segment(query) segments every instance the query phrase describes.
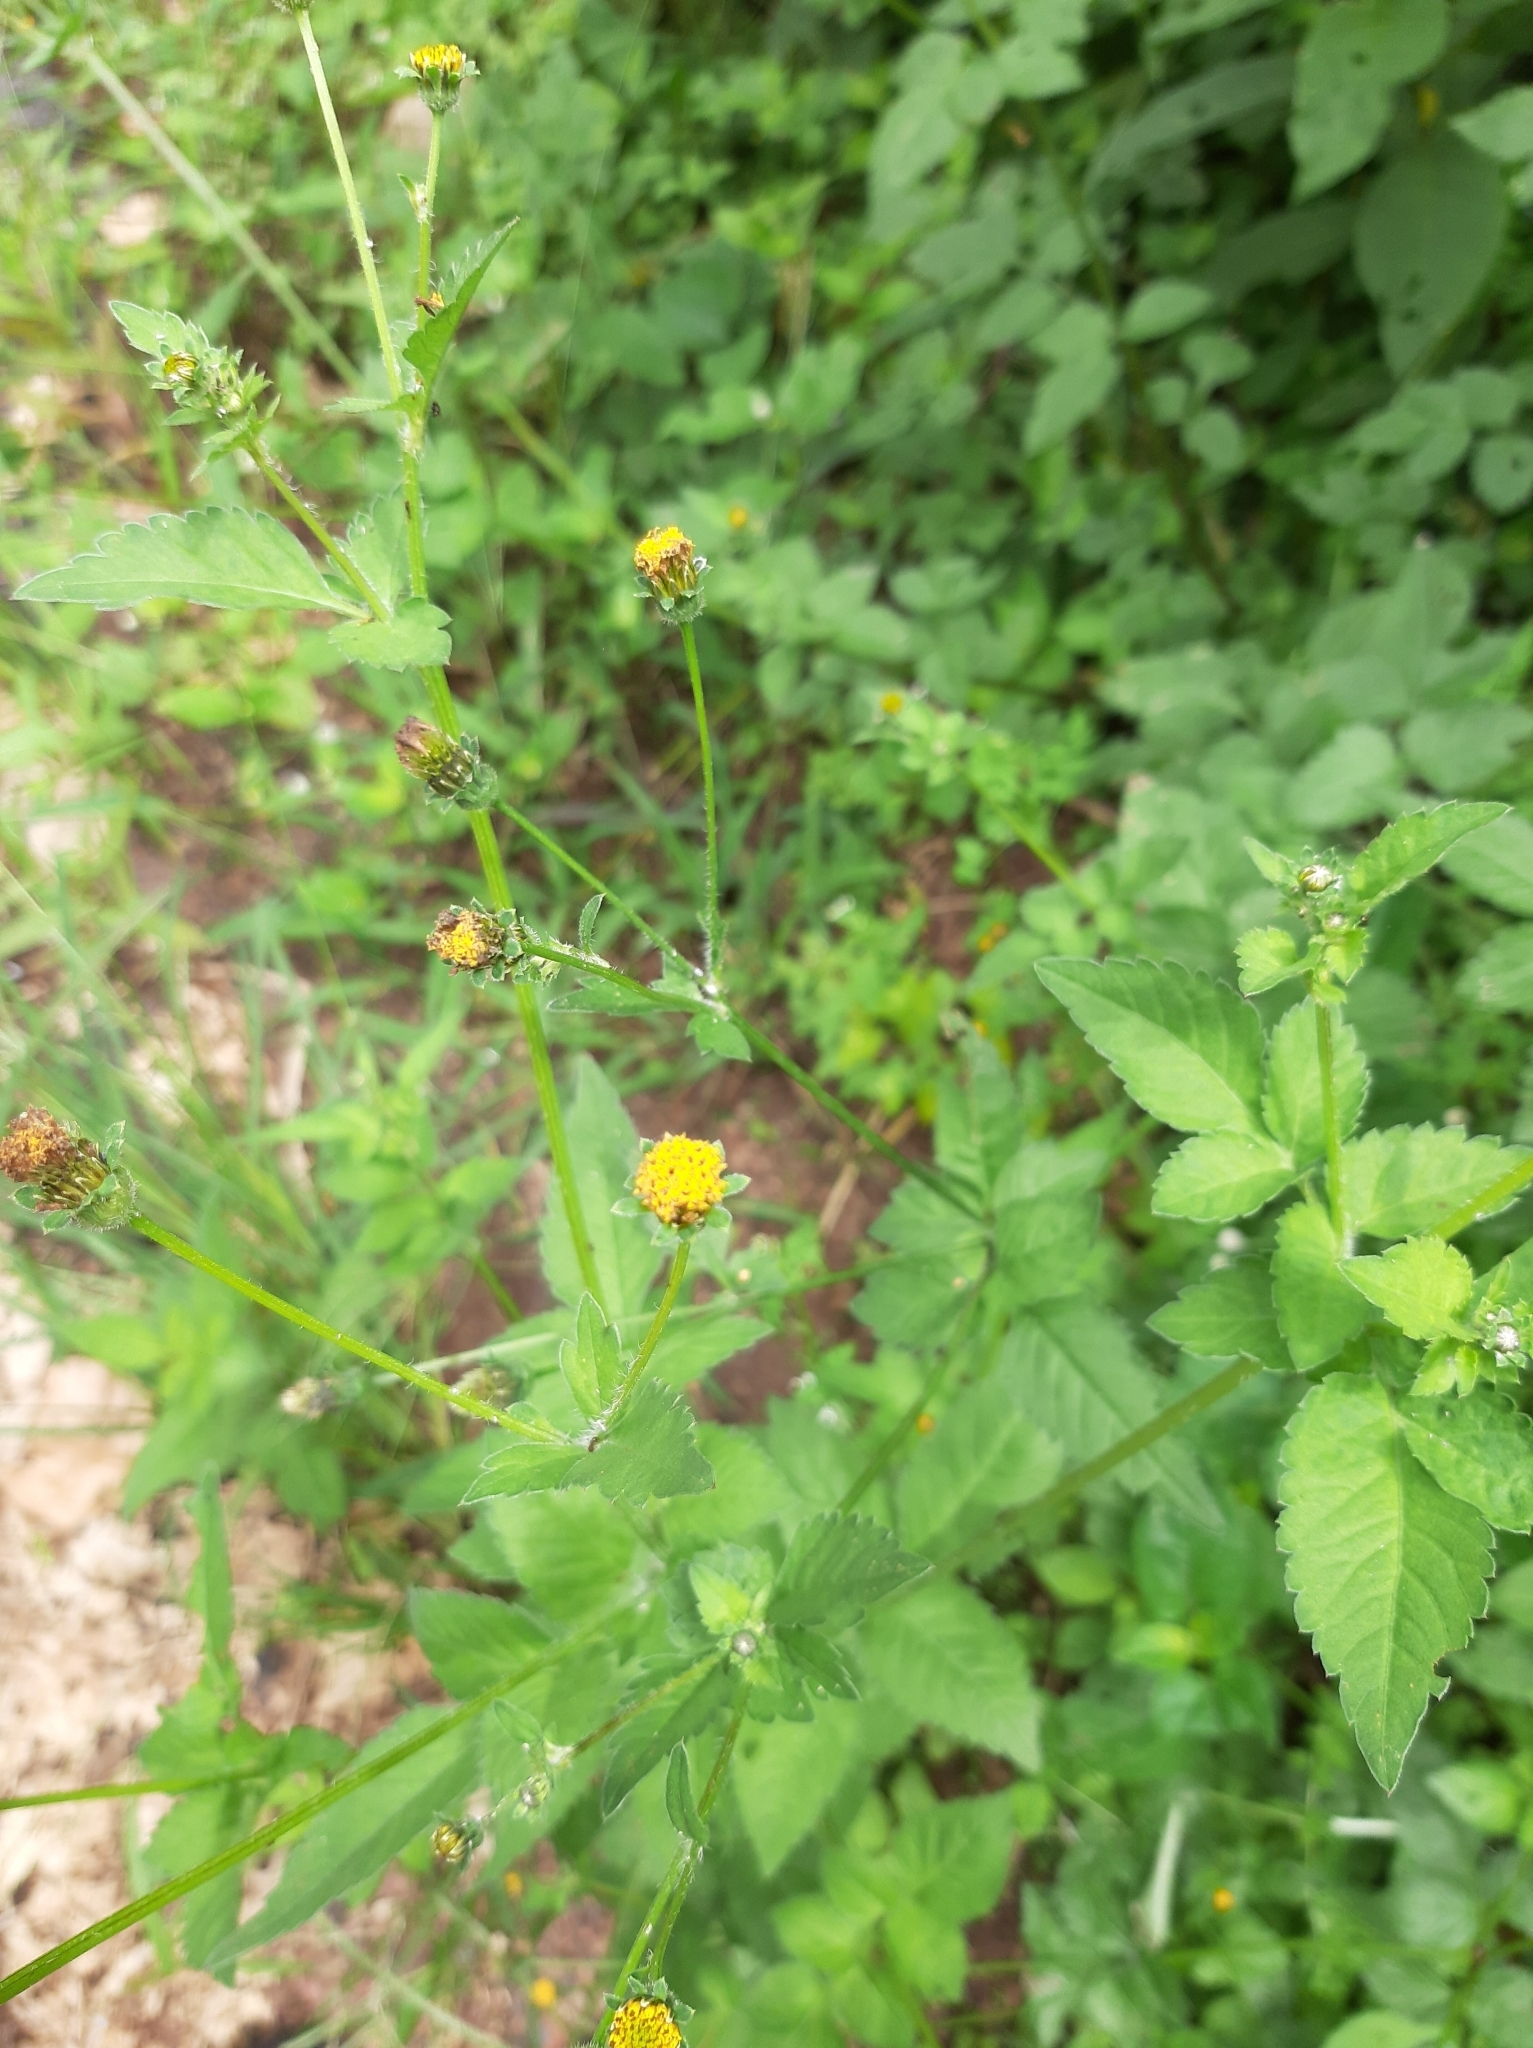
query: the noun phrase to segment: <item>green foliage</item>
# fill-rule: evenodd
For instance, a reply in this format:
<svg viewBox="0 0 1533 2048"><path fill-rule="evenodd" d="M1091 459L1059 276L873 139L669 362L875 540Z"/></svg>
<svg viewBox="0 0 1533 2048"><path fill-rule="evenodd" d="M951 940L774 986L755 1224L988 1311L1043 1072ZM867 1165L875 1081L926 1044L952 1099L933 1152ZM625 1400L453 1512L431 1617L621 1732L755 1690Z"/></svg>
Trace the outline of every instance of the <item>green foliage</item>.
<svg viewBox="0 0 1533 2048"><path fill-rule="evenodd" d="M162 515L102 537L93 550L29 580L23 594L37 602L81 604L116 610L163 597L240 610L321 608L360 618L360 607L334 590L290 531L268 515L236 509L211 509L173 518Z"/></svg>

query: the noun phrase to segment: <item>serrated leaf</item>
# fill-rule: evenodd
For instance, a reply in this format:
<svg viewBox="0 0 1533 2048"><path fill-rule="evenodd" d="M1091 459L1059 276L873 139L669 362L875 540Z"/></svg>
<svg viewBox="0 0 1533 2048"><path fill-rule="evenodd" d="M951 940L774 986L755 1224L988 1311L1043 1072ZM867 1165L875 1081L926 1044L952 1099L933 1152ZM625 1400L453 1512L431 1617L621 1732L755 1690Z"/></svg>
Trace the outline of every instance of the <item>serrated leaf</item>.
<svg viewBox="0 0 1533 2048"><path fill-rule="evenodd" d="M1326 1146L1315 1003L1309 998L1284 1013L1269 1039L1263 1102L1264 1119L1274 1138L1291 1152L1295 1165L1301 1169L1323 1158ZM1349 1138L1361 1113L1368 1086L1367 1065L1355 1032L1342 1016L1332 1015L1329 1020L1334 1102L1341 1139Z"/></svg>
<svg viewBox="0 0 1533 2048"><path fill-rule="evenodd" d="M854 1700L860 1697L852 1672L838 1647L825 1636L807 1628L784 1626L776 1630L777 1645L788 1665L803 1682L812 1697Z"/></svg>
<svg viewBox="0 0 1533 2048"><path fill-rule="evenodd" d="M1300 972L1300 954L1295 940L1289 932L1277 927L1250 929L1236 943L1240 990L1247 995L1261 993L1292 978Z"/></svg>
<svg viewBox="0 0 1533 2048"><path fill-rule="evenodd" d="M1327 1672L1340 1679L1342 1704L1370 1769L1386 1791L1392 1790L1430 1699L1443 1690L1435 1670L1442 1657L1465 1646L1486 1605L1485 1583L1492 1568L1489 1531L1478 1513L1443 1490L1410 1453L1400 1421L1383 1387L1375 1380L1337 1373L1314 1387L1289 1423L1283 1455L1279 1543L1289 1556L1287 1577L1300 1627L1310 1633Z"/></svg>
<svg viewBox="0 0 1533 2048"><path fill-rule="evenodd" d="M1457 881L1497 907L1522 917L1533 917L1533 824L1516 812L1508 811L1455 846L1441 863L1447 872Z"/></svg>
<svg viewBox="0 0 1533 2048"><path fill-rule="evenodd" d="M1001 1361L1029 1414L1063 1448L1068 1466L1082 1464L1152 1418L1162 1404L1164 1384L1147 1366L1120 1320L1083 1296L1040 1305L1020 1316L1003 1344ZM1169 1436L1122 1465L1114 1476L1136 1492L1153 1487L1187 1517L1204 1528L1222 1530L1225 1519L1187 1443Z"/></svg>
<svg viewBox="0 0 1533 2048"><path fill-rule="evenodd" d="M515 1442L507 1444L497 1437L482 1467L463 1494L463 1505L496 1498L558 1489L587 1453L577 1447L561 1443Z"/></svg>
<svg viewBox="0 0 1533 2048"><path fill-rule="evenodd" d="M547 1646L547 1634L530 1619L526 1610L491 1597L455 1589L415 1589L410 1596L408 1609L410 1628L440 1684L454 1697L464 1700L489 1687L526 1658Z"/></svg>
<svg viewBox="0 0 1533 2048"><path fill-rule="evenodd" d="M1530 1157L1527 1148L1501 1145L1491 1137L1467 1138L1459 1127L1399 1127L1367 1133L1344 1146L1342 1154L1343 1205L1350 1229L1379 1238L1414 1236L1431 1230L1461 1208L1488 1196L1503 1177ZM1492 1214L1516 1198L1518 1191L1497 1200L1481 1213Z"/></svg>
<svg viewBox="0 0 1533 2048"><path fill-rule="evenodd" d="M864 1517L831 1512L812 1517L796 1529L774 1585L767 1609L767 1620L774 1625L840 1629L855 1621L870 1606L927 1569L926 1562L903 1551L887 1528Z"/></svg>
<svg viewBox="0 0 1533 2048"><path fill-rule="evenodd" d="M561 1343L559 1355L560 1368L579 1409L590 1419L603 1413L616 1392L622 1376L618 1331L608 1323L595 1299L588 1292L581 1297L576 1317L576 1337Z"/></svg>
<svg viewBox="0 0 1533 2048"><path fill-rule="evenodd" d="M1497 803L1448 802L1428 810L1408 814L1387 826L1353 862L1348 873L1348 885L1360 909L1369 909L1430 868L1461 839L1505 814L1507 806Z"/></svg>
<svg viewBox="0 0 1533 2048"><path fill-rule="evenodd" d="M124 608L155 599L178 599L220 609L322 609L360 618L361 606L333 590L298 540L273 517L240 509L211 508L177 516L161 514L100 537L91 550L29 579L14 595L35 602L80 603L102 610Z"/></svg>
<svg viewBox="0 0 1533 2048"><path fill-rule="evenodd" d="M589 951L593 949L596 923L605 899L604 894L598 894L588 900L581 910L578 923L578 943L582 950Z"/></svg>
<svg viewBox="0 0 1533 2048"><path fill-rule="evenodd" d="M466 260L466 268L444 306L408 339L401 353L419 375L425 392L428 396L458 328L494 259L517 224L514 220L483 240Z"/></svg>
<svg viewBox="0 0 1533 2048"><path fill-rule="evenodd" d="M1340 1267L1348 1279L1410 1339L1423 1342L1450 1333L1469 1301L1474 1273L1462 1254L1436 1237L1417 1237L1395 1245L1379 1257L1345 1258Z"/></svg>
<svg viewBox="0 0 1533 2048"><path fill-rule="evenodd" d="M1230 987L1176 965L1122 960L1099 963L1056 957L1037 963L1037 976L1067 1009L1091 1045L1108 1060L1130 1094L1153 1116L1174 1128L1193 1132L1260 1131L1262 1031L1256 1012Z"/></svg>
<svg viewBox="0 0 1533 2048"><path fill-rule="evenodd" d="M1265 1261L1245 1257L1188 1288L1149 1318L1149 1326L1168 1340L1202 1358L1246 1356L1275 1371L1290 1371L1293 1364L1279 1326L1273 1302L1271 1274Z"/></svg>
<svg viewBox="0 0 1533 2048"><path fill-rule="evenodd" d="M109 303L109 310L132 347L146 356L162 356L171 350L200 358L212 345L205 332L172 312L141 307L131 302L117 300Z"/></svg>
<svg viewBox="0 0 1533 2048"><path fill-rule="evenodd" d="M1241 1132L1215 1132L1195 1135L1184 1142L1161 1166L1152 1191L1152 1209L1158 1214L1216 1223L1242 1217L1261 1208L1294 1181L1296 1171L1287 1153L1269 1138Z"/></svg>
<svg viewBox="0 0 1533 2048"><path fill-rule="evenodd" d="M698 1814L693 1796L687 1753L684 1744L679 1744L672 1752L668 1769L665 1795L667 1814L678 1833L699 1846L706 1846L710 1839L708 1827Z"/></svg>
<svg viewBox="0 0 1533 2048"><path fill-rule="evenodd" d="M752 1057L750 1045L738 1027L726 1017L721 1017L707 1011L697 1011L688 1024L688 1034L701 1050L717 1057L749 1063Z"/></svg>
<svg viewBox="0 0 1533 2048"><path fill-rule="evenodd" d="M890 1700L918 1720L938 1726L961 1741L977 1744L1031 1771L1039 1768L1040 1700L1033 1686L1027 1657L1015 1635L974 1589L953 1579L935 1579L867 1617L859 1634L863 1664Z"/></svg>
<svg viewBox="0 0 1533 2048"><path fill-rule="evenodd" d="M950 1543L960 1542L998 1512L1041 1494L1058 1475L1063 1459L1062 1448L1043 1432L1030 1414L1014 1371L1000 1363L985 1379L963 1390L941 1413L930 1433L916 1440L899 1480L899 1527L902 1540L918 1553L933 1554Z"/></svg>
<svg viewBox="0 0 1533 2048"><path fill-rule="evenodd" d="M1340 1265L1340 1247L1325 1213L1311 1202L1297 1202L1280 1216L1272 1265L1272 1297L1280 1329L1297 1369L1309 1370L1330 1360L1369 1321L1369 1304L1347 1278Z"/></svg>
<svg viewBox="0 0 1533 2048"><path fill-rule="evenodd" d="M452 646L447 613L424 598L410 598L401 603L392 618L343 624L331 630L330 641L348 660L392 671L443 664L451 660Z"/></svg>
<svg viewBox="0 0 1533 2048"><path fill-rule="evenodd" d="M1445 1490L1475 1508L1496 1527L1525 1532L1533 1525L1533 1421L1500 1393L1482 1384L1465 1398L1403 1399L1400 1404L1404 1429L1412 1451Z"/></svg>
<svg viewBox="0 0 1533 2048"><path fill-rule="evenodd" d="M582 1455L563 1481L564 1486L595 1486L610 1499L641 1508L650 1500L707 1492L714 1482L712 1469L696 1444L694 1415L683 1398L655 1378L645 1379L612 1427L591 1451Z"/></svg>

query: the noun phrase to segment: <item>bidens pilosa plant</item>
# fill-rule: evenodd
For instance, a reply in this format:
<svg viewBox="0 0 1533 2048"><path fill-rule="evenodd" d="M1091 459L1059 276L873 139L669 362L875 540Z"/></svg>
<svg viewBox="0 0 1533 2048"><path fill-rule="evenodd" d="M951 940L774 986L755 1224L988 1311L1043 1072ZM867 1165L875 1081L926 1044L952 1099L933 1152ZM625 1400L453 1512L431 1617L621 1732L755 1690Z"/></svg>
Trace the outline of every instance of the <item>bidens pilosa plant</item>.
<svg viewBox="0 0 1533 2048"><path fill-rule="evenodd" d="M651 617L676 632L692 696L701 799L697 935L668 936L505 795L448 682L457 621L432 599L425 484L439 389L455 343L513 227L443 269L435 211L445 132L475 65L454 42L407 59L431 125L425 178L407 181L414 291L386 300L309 11L288 0L341 182L377 351L377 383L336 403L397 457L399 487L338 535L278 453L276 387L179 315L113 308L204 460L232 459L283 517L226 501L111 533L18 593L28 602L124 608L168 600L325 617L338 659L419 683L393 751L434 831L461 828L482 868L465 902L444 888L420 948L455 1003L471 988L522 1036L552 1170L539 1250L556 1307L473 1358L411 1362L229 1264L229 1232L181 1236L122 1164L124 1137L27 1106L0 1138L0 1165L42 1227L132 1232L312 1343L275 1404L297 1444L348 1416L391 1443L387 1388L430 1412L429 1469L408 1484L407 1512L468 1520L441 1551L461 1585L416 1589L408 1621L454 1705L413 1710L355 1755L303 1726L264 1736L242 1714L218 1486L197 1486L203 1669L138 1755L147 1777L116 1789L174 1791L178 1802L145 1853L153 1886L0 1985L11 1998L113 1933L173 1907L180 1956L221 1974L375 1876L396 1854L451 1898L512 1868L542 1836L629 1856L606 2012L584 2016L610 2048L681 2048L695 2016L669 1987L667 1960L703 2013L694 2038L912 2043L967 1993L964 1928L996 1907L1028 1842L1023 2018L1049 2044L1227 2039L1247 2023L1212 1994L1290 1969L1285 1943L1311 1957L1275 2036L1311 2048L1353 1994L1341 1950L1384 1950L1369 1986L1387 2023L1372 2039L1502 2039L1482 2025L1476 1983L1489 1955L1515 1959L1533 1926L1519 1857L1533 1839L1533 1783L1496 1757L1437 1769L1431 1796L1491 1849L1462 1885L1475 1904L1468 1935L1413 1976L1341 1883L1323 1893L1312 1867L1338 1843L1393 1840L1411 1803L1354 1814L1349 1762L1321 1712L1303 1798L1282 1761L1290 1694L1315 1699L1258 1655L1276 1555L1368 1769L1387 1794L1488 1601L1498 1537L1533 1528L1533 1431L1524 1409L1533 1266L1526 1246L1480 1265L1454 1243L1533 1185L1533 1150L1457 1126L1373 1118L1360 1013L1391 910L1444 860L1473 872L1511 815L1498 803L1427 803L1390 778L1448 748L1441 703L1461 651L1431 639L1447 573L1426 549L1390 566L1401 670L1417 661L1420 703L1363 664L1355 618L1317 652L1327 689L1371 691L1378 718L1312 781L1330 793L1338 845L1250 843L1263 920L1238 940L1238 987L1215 971L1142 956L1187 902L1155 896L1206 819L1205 799L1125 807L1124 830L1098 860L1073 867L1053 837L1052 813L1086 787L1087 715L959 709L953 675L1027 672L1045 592L991 612L973 537L902 587L911 615L929 622L912 686L855 674L892 787L961 837L963 873L980 880L994 850L1024 847L1056 887L1031 891L1025 929L1001 926L965 1013L909 974L877 1004L840 1002L854 940L872 957L910 913L836 911L847 946L791 963L840 1072L871 1073L876 1121L779 1048L738 1000L725 906L718 786L696 628L707 596L724 591L753 620L770 586L798 636L762 675L776 704L888 642L892 613L820 575L811 552L728 584L673 521L624 544ZM799 1270L771 1239L742 1249L727 1205L745 1181L711 1138L667 1132L642 1144L589 1061L562 1095L546 1016L683 1021L707 1057L774 1066L903 1178L878 1226L857 1315L879 1341L871 1366L821 1350L759 1435L698 1423L685 1390L840 1275ZM1052 521L1101 557L1117 546L1063 464L1062 443L1122 381L1143 405L1139 424L1167 496L1142 523L1180 533L1199 579L1171 594L1194 618L1238 610L1227 541L1191 487L1241 459L1239 428L1214 394L1240 373L1240 344L1199 327L1213 287L1173 279L1117 306L1066 301L1057 279L1104 260L1087 204L1056 169L1059 143L1033 103L1014 150L1045 149L1030 223L1047 254L1042 280L1009 289L986 346L1036 345L1051 369L1017 438L1041 523ZM970 9L977 50L954 52L962 23L934 12L927 60L901 72L905 111L961 123L1027 74L1044 100L1074 85L1087 9ZM1389 92L1435 47L1435 5L1326 8L1304 66L1307 178L1327 149L1346 174L1312 78L1361 66L1389 119ZM1266 657L1153 655L1103 686L1167 753L1182 744L1179 713L1231 723L1268 689ZM1369 463L1474 431L1510 503L1526 461L1506 432L1513 397L1482 384L1417 392L1426 422L1384 412L1333 495L1374 485ZM1102 1192L1150 1182L1164 1276L1218 1231L1208 1270L1144 1320L1179 1360L1157 1374L1120 1317L1122 1231L1102 1228ZM1133 1124L1098 1072L1060 1096L1036 1058L1003 1059L1007 1007L1031 969L1145 1114ZM1178 1863L1222 1799L1232 1814L1288 1832L1240 1870L1213 1869L1185 1914L1203 1930L1197 1952L1167 1952ZM1091 202L1143 174L1174 212L1210 97L1151 104L1162 125L1101 166ZM592 893L565 929L544 929L516 900L506 849L534 847ZM1172 1781L1142 1868L1100 1757L1141 1738L1139 1780ZM1294 69L1220 45L1213 98L1235 123L1276 104ZM1007 242L1005 176L982 194L982 217L925 255L927 282L962 295L963 264ZM1156 31L1245 35L1258 7L1167 9ZM938 1011L951 1067L935 1078L886 1054ZM1184 1793L1188 1746L1219 1740L1250 1775ZM795 399L834 418L847 353L811 357ZM903 1155L887 1134L909 1097L933 1111L935 1160ZM359 1140L359 1181L417 1177L420 1154ZM641 981L597 949L615 919L660 965ZM244 1918L238 1872L286 1843L280 1877ZM1115 644L1102 620L1076 616L1044 660ZM744 419L774 402L710 361L711 388ZM403 1124L430 1070L416 1063L377 1121ZM909 182L886 135L872 173L897 202ZM1277 1548L1264 1522L1261 1467L1276 1446ZM1314 691L1287 706L1277 745L1299 747ZM1430 321L1402 283L1390 343ZM1140 353L1196 328L1147 384ZM943 432L957 432L966 393L950 384ZM1157 1130L1186 1135L1148 1172ZM1275 1867L1266 1919L1245 1900ZM1512 657L1480 650L1476 685ZM747 533L743 502L714 522Z"/></svg>

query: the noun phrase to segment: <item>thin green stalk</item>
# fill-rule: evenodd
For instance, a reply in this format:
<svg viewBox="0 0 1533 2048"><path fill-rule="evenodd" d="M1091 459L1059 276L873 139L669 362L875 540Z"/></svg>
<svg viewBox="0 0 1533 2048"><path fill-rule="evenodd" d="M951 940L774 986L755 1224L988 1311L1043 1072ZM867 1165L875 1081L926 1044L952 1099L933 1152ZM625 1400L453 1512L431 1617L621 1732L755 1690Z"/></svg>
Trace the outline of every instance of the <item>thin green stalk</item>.
<svg viewBox="0 0 1533 2048"><path fill-rule="evenodd" d="M609 1612L583 1630L534 1657L454 1711L369 1763L344 1772L323 1790L232 1846L146 1893L0 1980L0 2005L117 1934L141 1922L301 1829L319 1814L469 1722L493 1702L609 1630L618 1616Z"/></svg>
<svg viewBox="0 0 1533 2048"><path fill-rule="evenodd" d="M625 1409L652 1357L677 1299L687 1268L690 1251L690 1239L683 1235L678 1241L664 1293L640 1347L622 1382L608 1411L607 1426L611 1425Z"/></svg>
<svg viewBox="0 0 1533 2048"><path fill-rule="evenodd" d="M331 1343L438 1400L517 1435L539 1442L560 1440L547 1426L537 1427L445 1384L376 1348L350 1336L241 1276L142 1214L130 1218L132 1227L188 1264L309 1333Z"/></svg>
<svg viewBox="0 0 1533 2048"><path fill-rule="evenodd" d="M705 859L705 932L708 979L711 992L719 986L723 970L723 936L719 905L719 865L713 761L704 692L692 624L684 622L680 628L691 684L701 756L705 809L706 848Z"/></svg>
<svg viewBox="0 0 1533 2048"><path fill-rule="evenodd" d="M1003 810L999 814L1020 841L1087 911L1094 911L1097 907L1083 888L1074 872L1059 851L1046 828L1035 829L1029 826L1015 812Z"/></svg>
<svg viewBox="0 0 1533 2048"><path fill-rule="evenodd" d="M239 219L206 178L177 147L152 114L100 56L88 38L82 38L73 46L90 72L122 109L136 129L207 210L222 233L228 237L289 313L295 323L343 381L354 386L359 380L356 368L301 298L286 274L253 239Z"/></svg>
<svg viewBox="0 0 1533 2048"><path fill-rule="evenodd" d="M472 1269L489 1291L509 1323L514 1323L523 1319L523 1313L513 1297L490 1265L482 1250L475 1253L471 1261Z"/></svg>
<svg viewBox="0 0 1533 2048"><path fill-rule="evenodd" d="M664 1952L702 1854L700 1845L687 1839L678 1847L641 1923L614 1986L614 1995L620 2000L648 1955L648 1975L659 1974ZM699 1819L706 1820L717 1798L744 1719L745 1699L743 1692L730 1721L697 1809ZM611 2016L598 2032L597 2042L605 2041Z"/></svg>
<svg viewBox="0 0 1533 2048"><path fill-rule="evenodd" d="M998 1534L1018 1529L1031 1521L1042 1519L1069 1503L1085 1488L1219 1402L1262 1369L1257 1361L1242 1357L1093 1458L1070 1471L1038 1497L1000 1513L987 1529L944 1555L938 1562L944 1571L954 1570L968 1557L987 1548Z"/></svg>
<svg viewBox="0 0 1533 2048"><path fill-rule="evenodd" d="M387 608L364 574L341 545L288 483L258 438L253 438L245 444L257 468L295 515L318 541L327 554L357 591L377 619L388 617Z"/></svg>
<svg viewBox="0 0 1533 2048"><path fill-rule="evenodd" d="M1447 1240L1476 1221L1495 1212L1533 1181L1533 1153L1526 1158L1511 1168L1475 1199L1462 1205L1442 1221L1431 1227L1430 1233Z"/></svg>
<svg viewBox="0 0 1533 2048"><path fill-rule="evenodd" d="M596 893L602 895L622 917L657 949L695 976L697 971L670 941L666 939L606 883L602 881L523 813L501 798L496 807L529 837Z"/></svg>
<svg viewBox="0 0 1533 2048"><path fill-rule="evenodd" d="M609 1736L651 1709L663 1699L699 1679L722 1661L717 1654L710 1654L613 1715L574 1744L568 1753L571 1761L585 1754Z"/></svg>
<svg viewBox="0 0 1533 2048"><path fill-rule="evenodd" d="M417 326L422 326L428 316L427 308L418 302L428 299L431 288L431 261L435 195L439 172L443 118L440 113L433 110L424 197L418 215Z"/></svg>
<svg viewBox="0 0 1533 2048"><path fill-rule="evenodd" d="M248 1781L261 1773L254 1767L245 1770L209 1776L150 1779L134 1782L121 1782L67 1789L0 1799L0 1812L120 1798L133 1798L155 1794L177 1794Z"/></svg>
<svg viewBox="0 0 1533 2048"><path fill-rule="evenodd" d="M958 1347L957 1341L949 1345L926 1376L916 1397L882 1440L837 1504L839 1513L849 1513L887 1468L919 1421L946 1374Z"/></svg>
<svg viewBox="0 0 1533 2048"><path fill-rule="evenodd" d="M515 984L521 1022L549 1142L550 1153L584 1288L605 1311L604 1291L596 1263L593 1243L586 1225L550 1053L536 994L524 981Z"/></svg>
<svg viewBox="0 0 1533 2048"><path fill-rule="evenodd" d="M1345 1233L1345 1217L1342 1192L1341 1137L1335 1090L1333 1037L1329 1005L1317 1000L1315 1004L1320 1090L1327 1165L1327 1189L1331 1226L1339 1243Z"/></svg>
<svg viewBox="0 0 1533 2048"><path fill-rule="evenodd" d="M348 216L372 313L391 398L400 399L403 389L401 375L366 224L343 137L338 122L308 8L303 8L297 16L301 37L345 199Z"/></svg>

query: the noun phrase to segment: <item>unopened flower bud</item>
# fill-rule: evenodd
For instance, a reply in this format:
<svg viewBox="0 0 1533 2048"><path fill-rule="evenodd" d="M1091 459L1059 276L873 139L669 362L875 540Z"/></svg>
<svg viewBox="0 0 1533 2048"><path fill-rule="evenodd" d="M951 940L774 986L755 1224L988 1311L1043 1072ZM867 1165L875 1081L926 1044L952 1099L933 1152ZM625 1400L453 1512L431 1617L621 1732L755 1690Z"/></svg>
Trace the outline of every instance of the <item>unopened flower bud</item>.
<svg viewBox="0 0 1533 2048"><path fill-rule="evenodd" d="M546 1803L552 1792L552 1778L548 1771L540 1770L535 1772L522 1783L515 1796L515 1804L518 1811L525 1816L535 1813Z"/></svg>
<svg viewBox="0 0 1533 2048"><path fill-rule="evenodd" d="M71 1218L92 1228L112 1228L126 1221L134 1209L134 1192L132 1179L115 1165L121 1139L120 1126L105 1151L76 1127L35 1106L28 1106L12 1119L0 1136L0 1172L17 1185L16 1201L36 1213L61 1220Z"/></svg>
<svg viewBox="0 0 1533 2048"><path fill-rule="evenodd" d="M1323 863L1312 862L1300 869L1296 878L1300 886L1307 894L1316 895L1323 894L1334 886L1340 879L1337 873Z"/></svg>
<svg viewBox="0 0 1533 2048"><path fill-rule="evenodd" d="M1491 1334L1491 1346L1501 1356L1508 1356L1521 1350L1521 1340L1517 1327L1513 1322L1498 1322Z"/></svg>
<svg viewBox="0 0 1533 2048"><path fill-rule="evenodd" d="M482 1837L477 1825L471 1821L443 1820L433 1829L430 1840L433 1852L439 1863L450 1868L457 1867L463 1863Z"/></svg>
<svg viewBox="0 0 1533 2048"><path fill-rule="evenodd" d="M667 1133L646 1151L632 1179L632 1193L639 1206L670 1228L685 1229L702 1223L725 1198L725 1156L719 1144Z"/></svg>
<svg viewBox="0 0 1533 2048"><path fill-rule="evenodd" d="M730 1646L731 1652L734 1656L743 1660L755 1657L759 1648L759 1641L756 1635L748 1630L741 1630L732 1638Z"/></svg>
<svg viewBox="0 0 1533 2048"><path fill-rule="evenodd" d="M426 940L427 948L444 961L452 972L491 973L497 967L503 967L506 956L506 933L500 921L493 915L480 909L453 906L441 913Z"/></svg>
<svg viewBox="0 0 1533 2048"><path fill-rule="evenodd" d="M394 736L395 753L406 772L425 783L437 796L448 797L454 795L472 779L474 765L466 750L427 722L413 716L406 720Z"/></svg>
<svg viewBox="0 0 1533 2048"><path fill-rule="evenodd" d="M445 114L455 106L465 77L477 76L477 68L457 44L434 43L419 47L411 53L408 66L401 69L398 75L414 79L419 86L421 99L435 116Z"/></svg>

